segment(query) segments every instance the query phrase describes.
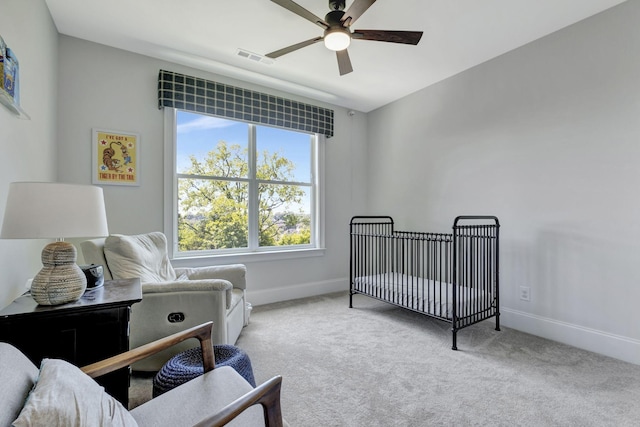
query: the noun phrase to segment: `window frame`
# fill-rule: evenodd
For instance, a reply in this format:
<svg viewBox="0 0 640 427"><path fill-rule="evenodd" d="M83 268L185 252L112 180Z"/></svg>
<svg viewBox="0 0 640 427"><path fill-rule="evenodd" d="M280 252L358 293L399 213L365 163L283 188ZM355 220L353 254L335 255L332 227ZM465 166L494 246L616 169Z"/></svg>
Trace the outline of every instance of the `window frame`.
<svg viewBox="0 0 640 427"><path fill-rule="evenodd" d="M177 151L177 113L178 109L170 107L164 107L164 232L167 237L169 253L169 257L173 260L179 260L183 266L194 266L198 264L198 260L213 258L223 258L225 262L247 262L253 260L263 261L314 256L320 256L324 254L324 165L325 157L324 153L325 135L316 134L311 144L311 198L312 222L312 243L305 245L259 247L252 247L251 239L257 237L257 230L249 225L249 246L245 248L237 248L221 250L179 252L178 247L178 176L176 163ZM250 169L255 170L256 160L256 152L255 147L250 147L249 154ZM263 181L249 178L250 191L257 191L255 187ZM257 206L250 206L249 210L257 217ZM208 114L186 110L181 110L189 113L206 115ZM258 198L250 197L250 204L256 204L253 200ZM259 123L248 123L257 126L266 126ZM284 129L294 132L301 132L297 130ZM221 117L226 120L233 120L228 118Z"/></svg>

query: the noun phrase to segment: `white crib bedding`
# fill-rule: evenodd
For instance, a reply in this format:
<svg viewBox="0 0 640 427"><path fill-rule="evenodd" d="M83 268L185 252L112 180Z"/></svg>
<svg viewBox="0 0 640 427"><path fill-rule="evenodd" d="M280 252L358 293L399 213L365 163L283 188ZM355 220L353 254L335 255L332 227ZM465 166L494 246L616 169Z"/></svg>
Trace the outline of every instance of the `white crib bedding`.
<svg viewBox="0 0 640 427"><path fill-rule="evenodd" d="M452 319L453 297L453 284L399 273L385 273L375 275L356 277L354 281L355 290L370 294L393 303L432 315ZM473 289L463 286L457 286L458 307L473 307L477 301L484 301L485 291ZM459 312L458 316L465 314Z"/></svg>

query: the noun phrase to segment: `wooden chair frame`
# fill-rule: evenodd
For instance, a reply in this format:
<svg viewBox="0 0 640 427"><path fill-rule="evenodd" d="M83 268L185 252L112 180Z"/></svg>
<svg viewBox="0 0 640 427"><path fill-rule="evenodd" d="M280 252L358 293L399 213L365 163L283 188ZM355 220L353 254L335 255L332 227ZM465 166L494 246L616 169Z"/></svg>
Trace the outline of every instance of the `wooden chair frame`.
<svg viewBox="0 0 640 427"><path fill-rule="evenodd" d="M190 338L198 338L201 347L203 358L203 365L205 374L215 368L215 362L211 334L213 322L208 322L180 332L95 363L82 367L82 371L93 378L109 373L122 368ZM266 427L283 427L280 399L282 376L275 376L226 406L215 415L205 418L195 426L200 427L216 427L225 425L249 407L259 403L263 408Z"/></svg>

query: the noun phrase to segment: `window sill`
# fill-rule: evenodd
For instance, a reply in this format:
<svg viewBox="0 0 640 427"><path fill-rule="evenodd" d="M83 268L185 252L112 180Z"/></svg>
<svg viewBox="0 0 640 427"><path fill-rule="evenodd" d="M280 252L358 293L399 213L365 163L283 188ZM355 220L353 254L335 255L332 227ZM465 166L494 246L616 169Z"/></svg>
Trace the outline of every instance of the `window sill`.
<svg viewBox="0 0 640 427"><path fill-rule="evenodd" d="M311 249L295 250L271 251L267 252L239 253L201 256L181 257L176 257L171 260L173 267L198 267L208 265L216 265L242 263L277 261L324 256L325 252L325 248L309 248Z"/></svg>

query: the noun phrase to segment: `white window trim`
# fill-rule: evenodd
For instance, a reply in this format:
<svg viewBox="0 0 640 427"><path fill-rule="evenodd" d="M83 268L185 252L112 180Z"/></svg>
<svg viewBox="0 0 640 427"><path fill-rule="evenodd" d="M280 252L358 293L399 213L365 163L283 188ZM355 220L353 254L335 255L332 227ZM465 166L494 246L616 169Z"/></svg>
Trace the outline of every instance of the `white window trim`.
<svg viewBox="0 0 640 427"><path fill-rule="evenodd" d="M176 267L185 267L201 265L213 259L225 263L240 263L254 261L267 261L311 257L324 255L325 249L325 201L324 186L325 164L325 135L317 135L317 150L314 150L318 157L312 160L317 162L316 173L312 177L317 193L312 199L312 208L315 214L315 245L306 245L300 248L295 247L260 249L253 251L239 250L235 252L228 252L217 254L179 254L178 250L177 221L177 198L176 141L176 125L177 109L164 106L164 231L168 242L169 256Z"/></svg>

